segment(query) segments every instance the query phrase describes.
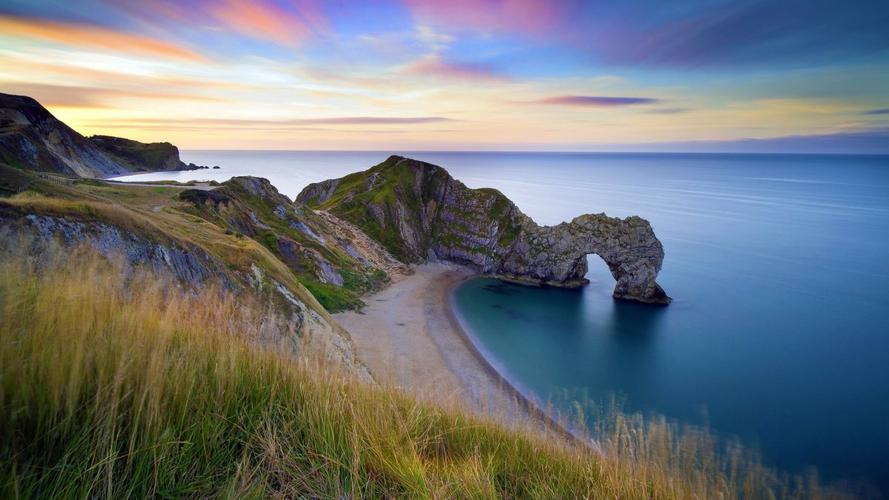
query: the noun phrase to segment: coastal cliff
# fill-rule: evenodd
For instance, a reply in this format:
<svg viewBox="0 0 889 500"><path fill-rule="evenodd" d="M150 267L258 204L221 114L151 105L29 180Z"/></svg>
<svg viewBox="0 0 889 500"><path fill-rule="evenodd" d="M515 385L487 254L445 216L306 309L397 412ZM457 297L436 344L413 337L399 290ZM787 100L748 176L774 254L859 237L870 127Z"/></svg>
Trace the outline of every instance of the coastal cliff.
<svg viewBox="0 0 889 500"><path fill-rule="evenodd" d="M0 93L0 161L14 167L75 177L98 178L144 171L197 169L201 167L181 162L177 148L169 143L143 143L136 141L106 136L96 136L86 138L56 118L33 98Z"/></svg>
<svg viewBox="0 0 889 500"><path fill-rule="evenodd" d="M314 212L300 203L295 203L280 193L267 179L254 177L234 177L212 190L188 189L181 192L177 198L190 204L184 209L239 237L249 237L265 247L290 269L330 312L356 308L364 305L359 296L379 289L390 280L390 276L410 273L409 268L390 255L388 251L353 225L328 214Z"/></svg>
<svg viewBox="0 0 889 500"><path fill-rule="evenodd" d="M132 172L147 171L157 171L193 169L195 165L188 165L181 161L178 148L168 142L150 143L144 143L128 139L101 135L89 136L89 141L103 152L108 157Z"/></svg>
<svg viewBox="0 0 889 500"><path fill-rule="evenodd" d="M331 213L356 225L404 262L418 262L440 259L472 265L481 272L527 283L574 287L582 285L587 269L586 254L597 254L605 261L616 281L613 297L653 304L668 304L671 300L656 281L664 256L664 250L648 222L640 217L614 218L601 214L588 214L555 226L540 226L519 210L506 196L494 189L470 189L438 166L398 156L392 156L384 162L366 171L309 185L297 196L297 200L319 211Z"/></svg>
<svg viewBox="0 0 889 500"><path fill-rule="evenodd" d="M333 286L319 289L312 269L298 267L282 260L263 242L231 229L220 221L212 222L210 216L199 216L193 202L179 197L184 193L205 192L183 185L130 186L87 179L76 179L13 168L0 163L0 194L10 194L0 198L0 262L24 255L34 263L45 262L48 256L72 254L89 247L111 261L121 261L127 270L146 269L160 276L170 277L182 289L201 293L205 290L220 289L244 299L245 303L264 306L261 342L287 346L300 358L306 352L314 352L364 379L370 378L354 350L350 335L331 318L330 312L340 306L355 307L361 304L355 292ZM250 205L223 184L219 195L229 196L232 209L228 211L234 219L252 220ZM361 269L376 275L380 272L353 264L352 268ZM346 273L345 268L332 266L332 271ZM239 182L268 183L253 178ZM343 301L343 296L357 303Z"/></svg>

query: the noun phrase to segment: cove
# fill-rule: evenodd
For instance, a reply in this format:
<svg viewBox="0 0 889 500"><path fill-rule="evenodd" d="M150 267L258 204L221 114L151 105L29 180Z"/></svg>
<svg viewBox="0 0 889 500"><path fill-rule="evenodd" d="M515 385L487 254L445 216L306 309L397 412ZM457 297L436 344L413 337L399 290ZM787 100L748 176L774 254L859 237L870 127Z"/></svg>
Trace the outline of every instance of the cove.
<svg viewBox="0 0 889 500"><path fill-rule="evenodd" d="M587 257L590 284L578 290L524 287L479 279L458 290L454 301L465 325L494 365L516 383L546 400L575 396L596 401L616 394L625 398L627 410L659 413L681 422L708 423L718 434L736 434L748 445L760 446L765 462L790 471L803 471L811 464L826 478L864 479L889 492L889 330L886 326L889 293L889 156L802 155L406 152L402 154L442 166L471 188L497 188L539 224L554 225L583 213L605 213L613 218L638 215L648 220L666 252L658 281L674 301L663 309L613 301L614 279L598 255ZM292 198L307 184L338 176L384 161L388 152L185 151L182 159L200 164L222 165L222 170L181 172L163 178L227 180L232 175L264 176ZM145 174L132 180L149 180L161 174Z"/></svg>
<svg viewBox="0 0 889 500"><path fill-rule="evenodd" d="M883 459L868 450L868 440L882 436L862 432L860 410L843 405L845 385L856 382L841 374L809 372L811 360L806 358L804 345L795 346L790 340L744 331L750 324L729 324L732 314L704 313L693 305L677 303L665 308L612 299L608 271L600 267L590 273L591 284L581 290L525 286L483 277L466 282L456 289L453 302L472 340L492 365L522 392L542 402L565 406L572 401L602 403L615 396L626 404L626 410L662 414L679 422L710 426L721 435L739 435L746 445L760 447L767 462L799 473L814 465L829 478L867 476L868 462ZM807 334L813 325L786 325L786 333ZM882 432L880 421L864 419L875 433ZM882 411L882 401L856 403ZM752 323L768 319L750 318Z"/></svg>

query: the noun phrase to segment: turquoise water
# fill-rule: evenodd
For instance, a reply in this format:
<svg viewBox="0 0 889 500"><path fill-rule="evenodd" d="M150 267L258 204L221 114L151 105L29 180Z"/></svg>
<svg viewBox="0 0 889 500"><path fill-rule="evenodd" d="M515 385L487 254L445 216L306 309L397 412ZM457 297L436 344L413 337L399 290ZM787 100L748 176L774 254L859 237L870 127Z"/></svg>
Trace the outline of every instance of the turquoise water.
<svg viewBox="0 0 889 500"><path fill-rule="evenodd" d="M470 281L456 292L457 309L481 348L507 377L542 400L567 392L601 400L616 394L624 398L628 409L663 414L678 421L709 425L721 434L733 434L760 448L767 462L792 471L812 465L829 478L863 479L889 489L889 341L889 157L734 155L426 153L402 153L444 166L471 187L497 187L539 223L554 224L585 212L605 212L615 217L637 214L650 220L667 253L659 282L676 301L665 309L612 301L613 280L597 256L590 256L590 284L579 290L538 289L485 280ZM250 173L267 177L286 194L294 196L305 184L366 168L385 159L387 153L204 152L184 152L185 161L222 166L221 170L137 176L141 178L226 178Z"/></svg>

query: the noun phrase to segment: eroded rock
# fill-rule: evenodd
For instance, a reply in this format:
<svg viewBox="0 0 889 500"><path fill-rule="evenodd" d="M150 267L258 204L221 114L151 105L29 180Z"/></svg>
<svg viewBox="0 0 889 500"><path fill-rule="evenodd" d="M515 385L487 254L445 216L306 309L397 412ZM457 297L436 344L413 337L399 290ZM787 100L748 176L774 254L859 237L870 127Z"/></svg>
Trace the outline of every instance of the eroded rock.
<svg viewBox="0 0 889 500"><path fill-rule="evenodd" d="M613 297L655 304L667 304L671 300L656 281L664 256L663 247L648 222L640 217L614 218L601 214L582 215L568 222L553 226L540 226L520 211L505 195L494 189L470 189L438 166L398 156L393 157L367 171L307 186L296 199L320 211L327 211L357 226L402 261L413 262L440 259L469 264L482 272L525 283L572 287L584 285L587 268L586 254L597 254L606 262L616 281Z"/></svg>

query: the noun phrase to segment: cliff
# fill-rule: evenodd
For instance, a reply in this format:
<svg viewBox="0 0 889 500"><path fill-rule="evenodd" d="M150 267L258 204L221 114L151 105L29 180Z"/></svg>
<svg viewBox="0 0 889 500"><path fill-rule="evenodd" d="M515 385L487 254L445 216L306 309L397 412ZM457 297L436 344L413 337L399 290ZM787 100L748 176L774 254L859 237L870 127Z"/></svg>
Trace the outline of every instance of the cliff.
<svg viewBox="0 0 889 500"><path fill-rule="evenodd" d="M393 155L384 162L366 171L310 185L298 195L297 200L319 211L331 213L356 225L402 261L411 262L440 259L470 264L482 272L527 283L574 287L585 283L588 254L597 254L605 261L616 281L614 297L656 304L667 304L671 300L655 280L665 258L663 248L647 221L638 217L619 219L600 214L588 214L555 226L538 226L499 191L491 189L469 189L438 166Z"/></svg>
<svg viewBox="0 0 889 500"><path fill-rule="evenodd" d="M190 204L189 211L222 228L229 233L254 239L280 259L321 302L330 312L359 307L363 304L359 297L363 294L376 290L389 281L391 275L409 273L409 269L389 254L382 246L349 223L323 213L316 213L299 203L294 203L281 193L266 179L253 177L235 177L213 190L190 189L179 193L179 199Z"/></svg>
<svg viewBox="0 0 889 500"><path fill-rule="evenodd" d="M89 137L89 141L99 149L108 157L133 172L147 171L182 170L190 167L180 160L178 148L168 142L154 143L143 143L133 140L108 136L97 135Z"/></svg>
<svg viewBox="0 0 889 500"><path fill-rule="evenodd" d="M21 169L53 173L76 177L98 178L143 171L199 168L194 165L187 165L180 161L178 149L167 143L146 144L130 140L104 136L84 137L56 118L33 98L0 93L0 162Z"/></svg>
<svg viewBox="0 0 889 500"><path fill-rule="evenodd" d="M268 306L264 312L262 330L269 341L289 343L297 355L306 350L319 351L329 359L364 378L370 377L355 354L349 335L329 315L343 301L333 302L321 292L307 288L317 281L310 269L300 269L283 261L263 243L230 228L224 223L200 216L193 202L179 197L185 193L216 193L212 191L201 191L182 185L129 186L93 180L38 174L0 164L0 191L12 195L0 200L0 261L14 255L29 255L36 262L44 261L46 255L71 252L85 244L111 259L121 259L128 268L145 268L171 276L186 290L220 287L239 296L257 297ZM223 211L236 220L251 220L251 206L245 193L238 195L233 183L219 187L219 195L230 197L231 208ZM354 269L380 276L380 282L389 278L384 272L353 264ZM238 182L268 183L250 178ZM345 273L344 268L334 266L331 271ZM349 292L358 305L357 292ZM334 234L318 233L332 239ZM291 220L296 222L296 213L291 213Z"/></svg>

